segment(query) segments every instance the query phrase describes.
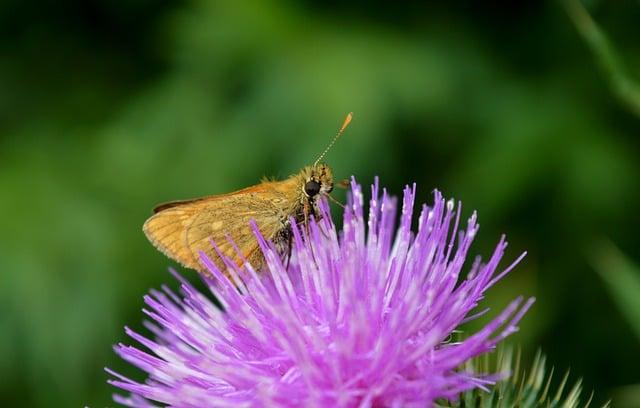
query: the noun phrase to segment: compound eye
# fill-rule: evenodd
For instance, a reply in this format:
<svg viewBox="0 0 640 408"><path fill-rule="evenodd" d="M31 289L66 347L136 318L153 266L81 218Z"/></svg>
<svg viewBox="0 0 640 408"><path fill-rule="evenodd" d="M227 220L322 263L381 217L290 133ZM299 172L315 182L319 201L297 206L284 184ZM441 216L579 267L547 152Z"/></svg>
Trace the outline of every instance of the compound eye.
<svg viewBox="0 0 640 408"><path fill-rule="evenodd" d="M306 194L310 197L312 197L316 195L320 192L320 187L321 187L319 183L315 181L308 181L305 185L304 190Z"/></svg>

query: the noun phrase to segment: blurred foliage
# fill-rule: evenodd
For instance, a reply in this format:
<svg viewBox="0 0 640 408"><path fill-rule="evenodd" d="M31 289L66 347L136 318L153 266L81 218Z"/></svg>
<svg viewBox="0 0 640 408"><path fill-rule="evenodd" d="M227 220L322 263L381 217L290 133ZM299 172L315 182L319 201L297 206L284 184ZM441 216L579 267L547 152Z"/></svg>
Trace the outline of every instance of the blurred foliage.
<svg viewBox="0 0 640 408"><path fill-rule="evenodd" d="M621 61L617 51L605 34L591 17L583 5L580 0L564 0L569 15L572 19L579 32L591 49L602 68L609 79L612 90L619 98L636 116L640 117L640 85L633 79Z"/></svg>
<svg viewBox="0 0 640 408"><path fill-rule="evenodd" d="M600 274L607 286L612 298L617 304L622 315L627 318L628 323L640 341L640 268L632 263L613 246L609 243L604 243L597 246L594 251L593 260L596 267L596 271Z"/></svg>
<svg viewBox="0 0 640 408"><path fill-rule="evenodd" d="M640 268L624 256L615 246L608 242L604 242L594 245L592 258L595 268L605 282L613 301L617 303L621 315L626 317L629 326L635 331L638 341L640 341ZM640 406L640 383L616 388L612 393L617 403L623 406Z"/></svg>
<svg viewBox="0 0 640 408"><path fill-rule="evenodd" d="M640 191L640 123L613 95L561 4L554 2L508 2L490 6L482 2L333 2L168 0L25 2L10 0L0 4L0 230L0 312L0 399L8 406L103 406L111 403L103 365L136 377L111 351L111 345L124 339L123 324L142 330L141 296L167 280L170 262L148 244L139 227L157 202L230 191L256 182L264 175L286 176L312 161L326 145L348 110L355 113L351 127L326 158L339 178L354 174L365 184L377 174L397 194L405 183L416 181L424 201L436 187L479 211L482 230L473 249L486 256L503 231L512 241L511 258L528 249L529 256L509 277L494 288L485 305L498 309L519 293L539 298L515 339L528 353L540 345L557 367L570 367L584 379L585 388L597 390L594 405L602 405L614 388L640 383L637 367L640 345L634 330L588 262L592 240L607 237L636 264L640 258L638 243ZM638 71L640 6L635 2L598 2L589 9L629 69ZM602 258L601 270L617 269L616 259Z"/></svg>
<svg viewBox="0 0 640 408"><path fill-rule="evenodd" d="M447 407L456 408L509 408L513 407L524 408L546 407L551 408L570 408L589 407L593 398L593 393L585 398L582 394L582 381L578 380L570 389L568 384L569 374L568 370L557 385L551 386L554 379L554 369L548 371L546 367L546 358L539 350L536 354L533 362L530 368L521 368L521 356L520 351L514 352L513 348L508 346L499 346L497 352L483 355L467 362L463 369L468 372L477 373L499 373L505 378L487 390L477 389L464 392L458 401L440 401L436 407L443 408ZM606 408L610 406L609 402L605 402L601 408Z"/></svg>

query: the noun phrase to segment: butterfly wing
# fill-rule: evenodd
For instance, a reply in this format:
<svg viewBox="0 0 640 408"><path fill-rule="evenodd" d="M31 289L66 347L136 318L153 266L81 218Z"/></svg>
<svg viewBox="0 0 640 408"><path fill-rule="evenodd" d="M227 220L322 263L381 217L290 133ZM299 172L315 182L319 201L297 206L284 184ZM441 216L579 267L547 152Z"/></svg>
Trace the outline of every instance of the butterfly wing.
<svg viewBox="0 0 640 408"><path fill-rule="evenodd" d="M214 241L220 252L240 264L244 258L250 261L254 267L259 268L262 260L262 255L249 222L254 219L264 238L271 239L284 229L291 212L292 199L286 192L291 191L284 185L287 181L262 183L233 193L202 198L196 200L164 204L159 211L145 222L143 229L149 240L166 255L187 267L203 272L205 270L200 261L199 251L204 252L221 270L225 270L224 264L209 241ZM226 237L231 238L239 250L239 254Z"/></svg>

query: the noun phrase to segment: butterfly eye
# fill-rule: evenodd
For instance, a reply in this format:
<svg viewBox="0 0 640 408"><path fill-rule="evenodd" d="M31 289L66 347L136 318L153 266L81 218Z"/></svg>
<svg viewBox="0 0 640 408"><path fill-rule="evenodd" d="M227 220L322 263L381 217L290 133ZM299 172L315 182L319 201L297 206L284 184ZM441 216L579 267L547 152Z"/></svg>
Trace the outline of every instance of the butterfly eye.
<svg viewBox="0 0 640 408"><path fill-rule="evenodd" d="M312 197L316 195L320 192L320 187L321 187L319 183L315 181L308 181L305 185L304 190L306 194L310 197Z"/></svg>

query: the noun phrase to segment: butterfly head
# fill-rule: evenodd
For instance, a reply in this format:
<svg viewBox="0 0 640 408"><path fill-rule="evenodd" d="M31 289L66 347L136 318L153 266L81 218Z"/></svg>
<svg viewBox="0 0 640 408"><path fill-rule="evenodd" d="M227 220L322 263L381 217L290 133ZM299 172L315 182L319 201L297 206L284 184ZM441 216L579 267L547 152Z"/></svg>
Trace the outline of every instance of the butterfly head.
<svg viewBox="0 0 640 408"><path fill-rule="evenodd" d="M322 196L330 194L333 189L333 177L331 169L329 166L323 163L321 163L308 167L305 172L303 192L307 199L314 200L318 196Z"/></svg>

